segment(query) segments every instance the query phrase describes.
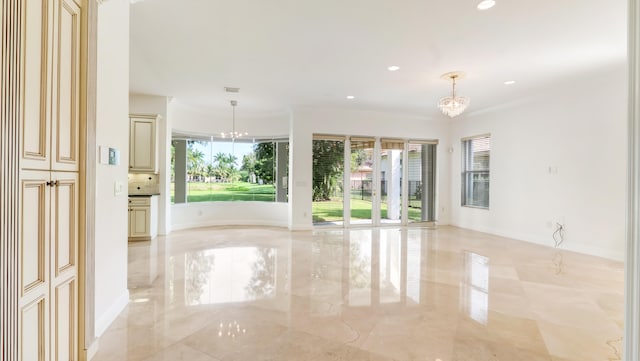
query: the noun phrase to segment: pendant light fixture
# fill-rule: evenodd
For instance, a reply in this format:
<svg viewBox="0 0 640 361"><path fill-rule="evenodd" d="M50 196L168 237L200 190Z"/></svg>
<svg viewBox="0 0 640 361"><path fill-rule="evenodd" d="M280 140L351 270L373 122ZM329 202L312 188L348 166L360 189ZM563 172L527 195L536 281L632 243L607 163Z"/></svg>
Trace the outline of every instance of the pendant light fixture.
<svg viewBox="0 0 640 361"><path fill-rule="evenodd" d="M440 99L438 103L438 107L442 112L443 114L448 116L452 118L461 114L468 106L471 100L467 97L461 97L456 95L456 80L462 77L465 74L461 72L451 72L442 75L441 78L449 80L449 78L452 82L452 92L451 96L444 97Z"/></svg>
<svg viewBox="0 0 640 361"><path fill-rule="evenodd" d="M240 132L236 131L235 112L235 107L237 106L238 102L235 100L231 100L230 103L232 107L232 130L229 132L221 132L220 134L222 138L226 139L230 139L233 141L237 139L248 135L248 133L246 132Z"/></svg>

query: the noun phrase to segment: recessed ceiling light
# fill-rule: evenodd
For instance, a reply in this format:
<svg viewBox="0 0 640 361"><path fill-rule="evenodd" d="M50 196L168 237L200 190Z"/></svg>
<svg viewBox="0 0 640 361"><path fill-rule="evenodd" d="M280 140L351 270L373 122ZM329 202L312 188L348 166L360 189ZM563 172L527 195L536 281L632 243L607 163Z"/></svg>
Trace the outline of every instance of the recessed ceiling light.
<svg viewBox="0 0 640 361"><path fill-rule="evenodd" d="M395 65L391 65L393 66L390 66L387 68L388 70L394 72L392 71L396 71L400 69L400 67Z"/></svg>
<svg viewBox="0 0 640 361"><path fill-rule="evenodd" d="M508 80L510 81L505 81L504 84L507 85L511 85L516 83L516 81L514 80Z"/></svg>
<svg viewBox="0 0 640 361"><path fill-rule="evenodd" d="M492 8L496 4L495 0L484 0L479 3L478 2L477 9L480 10L486 10Z"/></svg>
<svg viewBox="0 0 640 361"><path fill-rule="evenodd" d="M346 96L346 98L350 100L356 99L355 98L355 96L351 95Z"/></svg>

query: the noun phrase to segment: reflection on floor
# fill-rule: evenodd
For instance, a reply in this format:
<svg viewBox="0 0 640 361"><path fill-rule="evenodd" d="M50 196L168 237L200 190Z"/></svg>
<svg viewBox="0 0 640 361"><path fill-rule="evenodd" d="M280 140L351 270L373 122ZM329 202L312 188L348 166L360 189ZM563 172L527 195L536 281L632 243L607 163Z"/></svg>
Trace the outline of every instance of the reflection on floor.
<svg viewBox="0 0 640 361"><path fill-rule="evenodd" d="M93 360L319 360L534 361L558 361L619 360L623 329L623 263L450 227L434 229L392 228L291 232L273 228L213 228L182 231L148 242L129 244L129 282L131 302L125 311L100 339L100 350Z"/></svg>

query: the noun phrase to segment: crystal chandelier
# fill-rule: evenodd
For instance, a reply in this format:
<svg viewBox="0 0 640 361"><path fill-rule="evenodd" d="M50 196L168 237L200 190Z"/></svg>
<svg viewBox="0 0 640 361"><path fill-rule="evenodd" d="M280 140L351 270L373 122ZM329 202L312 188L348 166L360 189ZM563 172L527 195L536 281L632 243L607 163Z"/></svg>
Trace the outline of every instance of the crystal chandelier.
<svg viewBox="0 0 640 361"><path fill-rule="evenodd" d="M462 73L458 72L451 72L443 75L442 78L448 79L452 79L452 92L451 96L444 97L440 99L438 103L438 107L442 112L443 114L448 116L452 118L461 114L468 106L471 100L467 97L456 96L455 90L456 82L457 78L461 77Z"/></svg>
<svg viewBox="0 0 640 361"><path fill-rule="evenodd" d="M235 108L237 105L237 101L235 100L231 100L230 103L232 107L232 131L228 132L221 132L220 134L222 138L234 140L248 135L248 133L246 132L240 132L236 131L235 124Z"/></svg>

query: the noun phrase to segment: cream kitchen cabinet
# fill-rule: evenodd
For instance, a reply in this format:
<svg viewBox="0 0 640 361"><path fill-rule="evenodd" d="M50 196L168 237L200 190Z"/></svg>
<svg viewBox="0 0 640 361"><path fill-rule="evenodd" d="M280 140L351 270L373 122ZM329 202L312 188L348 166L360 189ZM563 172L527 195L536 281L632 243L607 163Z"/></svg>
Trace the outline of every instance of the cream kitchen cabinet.
<svg viewBox="0 0 640 361"><path fill-rule="evenodd" d="M135 197L129 197L128 204L128 218L129 222L128 229L128 236L130 241L143 240L149 240L155 238L157 235L157 213L158 205L156 196L137 196Z"/></svg>
<svg viewBox="0 0 640 361"><path fill-rule="evenodd" d="M158 116L156 115L130 114L130 135L129 158L129 172L136 173L157 173L157 143L156 128Z"/></svg>
<svg viewBox="0 0 640 361"><path fill-rule="evenodd" d="M18 323L19 360L78 360L78 251L80 194L79 189L79 160L81 120L81 43L82 3L71 0L22 0L23 43L19 71L21 87L21 106L20 119L22 132L20 146L20 235L18 247L19 261Z"/></svg>

